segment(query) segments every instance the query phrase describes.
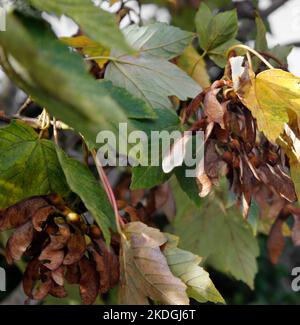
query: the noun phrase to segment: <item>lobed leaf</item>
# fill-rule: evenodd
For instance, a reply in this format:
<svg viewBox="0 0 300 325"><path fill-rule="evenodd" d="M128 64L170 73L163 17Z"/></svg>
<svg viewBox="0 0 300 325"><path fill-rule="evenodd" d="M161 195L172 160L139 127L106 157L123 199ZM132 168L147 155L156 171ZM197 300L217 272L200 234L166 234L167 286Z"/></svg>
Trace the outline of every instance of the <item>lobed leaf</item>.
<svg viewBox="0 0 300 325"><path fill-rule="evenodd" d="M131 50L129 46L126 42L117 24L117 21L114 15L98 7L97 8L91 0L30 0L30 3L35 7L46 12L53 13L59 16L66 15L71 18L80 26L81 30L93 40L108 48L114 47L114 48L125 51L130 52Z"/></svg>
<svg viewBox="0 0 300 325"><path fill-rule="evenodd" d="M168 24L158 22L150 25L140 27L137 25L131 25L127 27L123 30L125 37L129 44L140 53L146 53L153 56L163 58L169 60L177 56L183 52L183 51L193 39L194 35L193 33L181 30L180 28L168 25Z"/></svg>
<svg viewBox="0 0 300 325"><path fill-rule="evenodd" d="M39 21L32 18L30 19L14 15L7 15L7 33L0 33L0 45L2 49L0 59L2 66L9 77L21 88L26 92L40 105L47 108L49 112L77 131L84 135L91 148L95 147L96 136L101 129L116 131L119 122L128 122L128 129L134 128L129 119L134 118L149 120L156 117L152 109L141 100L135 98L124 89L118 89L106 81L96 81L88 74L87 69L79 55L69 51L68 47L57 40L49 28Z"/></svg>
<svg viewBox="0 0 300 325"><path fill-rule="evenodd" d="M68 157L61 149L57 148L57 154L68 184L71 190L81 198L87 209L88 209L103 232L106 242L110 243L110 233L109 229L115 230L115 221L113 211L106 194L104 190L94 177L89 169L78 161Z"/></svg>
<svg viewBox="0 0 300 325"><path fill-rule="evenodd" d="M246 283L249 287L253 288L254 284L254 278L257 271L256 258L259 252L259 248L251 227L243 218L241 212L233 206L229 207L225 206L216 195L212 195L202 202L200 207L196 208L193 204L180 189L176 185L174 194L177 208L177 214L174 223L175 234L180 236L183 248L200 255L204 258L208 258L208 263L223 272L229 273L237 279Z"/></svg>
<svg viewBox="0 0 300 325"><path fill-rule="evenodd" d="M165 234L168 239L168 241L163 251L167 259L168 264L173 274L181 279L187 286L187 292L188 296L195 299L199 302L205 302L210 301L216 303L225 303L223 298L215 287L207 272L200 266L198 264L201 262L202 258L188 251L184 250L177 247L179 239L178 237L169 234Z"/></svg>
<svg viewBox="0 0 300 325"><path fill-rule="evenodd" d="M168 266L166 259L160 249L160 248L167 240L165 236L158 230L147 226L140 222L131 222L126 225L124 231L124 236L121 237L121 247L120 258L121 272L120 299L122 304L126 304L149 305L148 297L153 301L169 305L186 305L190 303L185 291L187 287L177 278L172 274Z"/></svg>
<svg viewBox="0 0 300 325"><path fill-rule="evenodd" d="M44 139L40 139L38 135L33 129L22 122L18 121L13 121L10 125L0 128L0 208L5 208L14 204L28 197L53 193L57 193L61 195L67 194L69 190L62 170L60 166L54 146L51 141Z"/></svg>

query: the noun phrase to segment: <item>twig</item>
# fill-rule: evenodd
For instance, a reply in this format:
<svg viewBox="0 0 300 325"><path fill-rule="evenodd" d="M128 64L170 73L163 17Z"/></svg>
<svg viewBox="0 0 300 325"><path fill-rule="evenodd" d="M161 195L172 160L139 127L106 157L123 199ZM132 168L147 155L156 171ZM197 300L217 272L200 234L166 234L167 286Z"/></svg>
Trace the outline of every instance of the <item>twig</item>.
<svg viewBox="0 0 300 325"><path fill-rule="evenodd" d="M53 117L53 131L54 141L57 146L58 144L58 135L56 123L56 119L57 118Z"/></svg>
<svg viewBox="0 0 300 325"><path fill-rule="evenodd" d="M274 67L260 54L255 50L246 45L238 44L233 46L228 50L228 54L229 53L233 50L237 48L240 48L250 52L260 59L269 69L274 69Z"/></svg>
<svg viewBox="0 0 300 325"><path fill-rule="evenodd" d="M122 227L124 226L124 222L119 214L117 203L112 189L108 179L99 159L98 160L97 154L95 149L92 150L92 155L95 162L98 173L103 185L109 199L114 211L117 228L119 234L122 235Z"/></svg>
<svg viewBox="0 0 300 325"><path fill-rule="evenodd" d="M0 121L2 121L6 123L9 123L14 120L20 120L26 123L31 126L31 127L40 129L44 127L43 126L41 120L37 118L33 118L22 116L17 114L11 115L10 116L2 114L3 111L0 111ZM60 121L55 121L56 127L58 129L70 129L72 128L68 128L67 125L66 125ZM54 121L50 121L50 124L53 125Z"/></svg>
<svg viewBox="0 0 300 325"><path fill-rule="evenodd" d="M267 52L263 52L259 51L260 54L269 59L273 59L280 67L286 67L286 64L285 64L279 59L271 53Z"/></svg>
<svg viewBox="0 0 300 325"><path fill-rule="evenodd" d="M89 151L87 146L85 142L86 141L82 141L83 158L84 163L88 166L90 164L88 163L89 157Z"/></svg>
<svg viewBox="0 0 300 325"><path fill-rule="evenodd" d="M283 5L289 1L287 0L273 0L271 5L266 9L261 11L261 16L265 18L266 18L271 14L278 9Z"/></svg>
<svg viewBox="0 0 300 325"><path fill-rule="evenodd" d="M31 100L30 95L23 104L18 111L16 115L21 115L28 107L32 102L32 98Z"/></svg>

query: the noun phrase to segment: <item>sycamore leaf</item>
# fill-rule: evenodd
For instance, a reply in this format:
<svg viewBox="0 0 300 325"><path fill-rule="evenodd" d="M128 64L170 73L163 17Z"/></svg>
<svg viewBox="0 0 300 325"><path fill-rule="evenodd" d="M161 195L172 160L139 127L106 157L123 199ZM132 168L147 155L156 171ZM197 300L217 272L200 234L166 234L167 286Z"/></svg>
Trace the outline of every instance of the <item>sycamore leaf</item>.
<svg viewBox="0 0 300 325"><path fill-rule="evenodd" d="M162 169L162 154L163 148L158 144L157 148L158 148L160 153L158 158L158 162L157 166L153 164L149 163L148 166L137 166L132 168L132 181L130 187L132 189L141 189L150 188L163 183L172 175L170 174L165 174ZM162 135L166 130L172 134L173 131L179 131L181 128L180 121L176 113L170 110L161 110L158 109L154 110L157 114L158 118L148 125L154 124L150 129L150 132L146 130L147 135L151 138L151 129L160 132ZM156 147L153 141L148 144L148 158L151 157L151 150ZM155 138L159 140L158 137Z"/></svg>
<svg viewBox="0 0 300 325"><path fill-rule="evenodd" d="M299 98L300 92L300 78L299 78L288 72L278 69L270 69L262 72L255 76L253 71L245 69L241 78L239 85L235 89L237 94L243 103L252 113L256 119L259 130L263 132L269 140L275 142L277 138L281 135L284 129L284 124L289 122L289 112L290 110L299 116L300 112L300 102Z"/></svg>
<svg viewBox="0 0 300 325"><path fill-rule="evenodd" d="M278 140L278 144L282 147L286 154L289 160L290 171L293 182L298 199L299 201L300 195L300 141L299 137L292 129L288 124L285 124L284 128L285 132L284 136L279 138Z"/></svg>
<svg viewBox="0 0 300 325"><path fill-rule="evenodd" d="M88 57L107 56L109 56L110 52L110 50L106 48L105 48L100 44L94 41L83 35L79 35L81 36L69 37L62 37L61 40L67 45L74 48L79 48L84 55ZM108 59L95 59L95 61L101 69L102 67L103 69L104 65L108 62Z"/></svg>
<svg viewBox="0 0 300 325"><path fill-rule="evenodd" d="M169 305L186 305L190 303L186 292L186 287L184 283L173 275L170 270L165 257L161 251L160 247L168 241L165 235L158 230L147 226L139 221L126 224L121 241L120 261L121 269L120 302L123 304L149 305L148 298L156 302Z"/></svg>
<svg viewBox="0 0 300 325"><path fill-rule="evenodd" d="M173 192L175 197L177 210L177 214L173 224L175 233L180 237L183 248L208 259L207 262L220 271L231 274L235 278L244 282L253 289L254 283L254 278L257 271L256 257L258 256L259 250L257 242L250 225L243 218L242 214L236 207L224 205L221 199L213 191L202 203L198 209L176 185Z"/></svg>
<svg viewBox="0 0 300 325"><path fill-rule="evenodd" d="M178 61L178 66L186 72L203 88L209 87L210 85L210 79L208 73L206 69L206 65L204 60L194 48L191 44L185 50L180 57Z"/></svg>
<svg viewBox="0 0 300 325"><path fill-rule="evenodd" d="M211 50L209 53L209 55L210 59L214 61L217 65L221 67L225 67L227 60L227 53L230 48L235 45L239 44L239 40L238 42L236 39L232 39L228 41Z"/></svg>
<svg viewBox="0 0 300 325"><path fill-rule="evenodd" d="M174 64L168 62L168 60L181 54L184 49L192 40L193 34L165 24L159 23L143 27L134 25L128 27L123 31L127 40L139 53L133 57L123 52L115 52L117 58L113 60L107 67L105 74L105 79L112 81L114 85L125 88L134 95L145 100L148 104L154 108L173 108L169 96L176 96L181 100L186 100L189 98L193 98L201 91L201 87L183 71Z"/></svg>
<svg viewBox="0 0 300 325"><path fill-rule="evenodd" d="M185 31L181 30L180 28L168 25L168 24L158 22L150 25L140 27L137 25L131 25L124 29L123 32L127 41L133 48L137 50L141 53L146 53L153 56L164 58L169 60L177 56L183 52L183 51L192 40L195 34Z"/></svg>
<svg viewBox="0 0 300 325"><path fill-rule="evenodd" d="M105 79L111 81L116 86L125 88L134 95L145 100L148 104L154 108L170 108L173 106L168 96L176 96L182 100L186 100L189 98L193 98L201 92L201 87L183 71L173 64L164 59L147 54L142 54L137 57L133 56L118 56L117 60L112 61L107 67L105 74Z"/></svg>
<svg viewBox="0 0 300 325"><path fill-rule="evenodd" d="M114 15L105 11L99 7L96 7L91 0L48 0L30 0L30 3L35 7L41 10L53 13L59 16L66 15L73 19L80 27L83 32L93 40L101 44L107 48L113 47L123 51L132 52L129 46L126 42L117 24L117 21Z"/></svg>
<svg viewBox="0 0 300 325"><path fill-rule="evenodd" d="M187 169L185 165L182 166L177 168L176 167L175 173L178 183L180 187L185 193L188 197L191 200L198 206L200 206L202 201L201 202L201 198L199 195L199 188L195 177L187 177L186 174L186 169Z"/></svg>
<svg viewBox="0 0 300 325"><path fill-rule="evenodd" d="M281 61L283 65L287 65L287 58L291 51L293 47L294 46L283 46L277 45L273 48L269 49L266 36L267 32L266 26L265 25L262 19L259 15L257 15L255 20L256 24L257 34L256 32L255 49L259 52L263 52L270 56L271 57L273 56L279 60L280 62L276 60L271 59L270 62L273 66L278 66ZM258 58L254 58L253 60L254 70L256 71L259 62Z"/></svg>
<svg viewBox="0 0 300 325"><path fill-rule="evenodd" d="M31 96L33 100L43 107L47 107L49 112L85 136L90 146L96 146L95 142L98 132L102 129L115 131L119 123L128 121L128 129L135 128L128 118L147 119L147 123L156 116L152 109L141 100L133 96L127 90L114 87L109 81L97 81L88 73L87 68L78 54L70 52L67 46L58 41L52 31L39 21L32 18L28 19L19 15L7 15L7 33L0 33L0 44L2 49L0 59L2 66L9 77L21 88ZM144 129L140 125L139 129Z"/></svg>
<svg viewBox="0 0 300 325"><path fill-rule="evenodd" d="M188 251L180 249L177 246L180 238L169 234L165 234L168 239L168 241L163 251L163 252L167 259L168 264L173 274L181 279L187 286L187 292L188 296L195 299L199 302L205 302L210 301L216 303L225 303L223 298L215 287L207 272L201 267L199 265L202 259L198 256Z"/></svg>
<svg viewBox="0 0 300 325"><path fill-rule="evenodd" d="M44 195L52 193L57 193L63 195L68 193L68 188L65 178L58 161L54 145L51 141L44 139L40 139L38 135L32 128L21 122L12 122L11 124L0 129L0 208L5 208L12 205L25 198L38 195Z"/></svg>
<svg viewBox="0 0 300 325"><path fill-rule="evenodd" d="M57 148L57 154L68 184L72 191L78 195L82 200L86 207L90 212L97 223L103 232L106 241L109 245L110 239L110 229L115 230L114 214L105 192L101 185L97 181L89 169L78 161L67 156L61 149Z"/></svg>
<svg viewBox="0 0 300 325"><path fill-rule="evenodd" d="M255 49L258 51L265 52L263 51L268 51L268 45L266 37L266 33L267 33L266 27L261 17L257 13L255 20L256 26L257 32L256 30Z"/></svg>
<svg viewBox="0 0 300 325"><path fill-rule="evenodd" d="M202 2L196 15L195 19L195 23L196 27L199 37L199 42L202 49L210 56L213 61L220 66L222 66L226 63L225 58L225 54L229 47L238 42L235 39L238 29L238 22L236 10L227 11L214 16L209 8L206 4Z"/></svg>

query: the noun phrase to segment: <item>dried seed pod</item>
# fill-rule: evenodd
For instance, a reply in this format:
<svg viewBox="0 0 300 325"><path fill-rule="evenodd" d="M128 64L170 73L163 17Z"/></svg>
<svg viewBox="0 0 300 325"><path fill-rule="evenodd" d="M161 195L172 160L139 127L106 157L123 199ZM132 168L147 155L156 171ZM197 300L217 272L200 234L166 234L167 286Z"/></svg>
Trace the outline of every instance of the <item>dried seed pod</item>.
<svg viewBox="0 0 300 325"><path fill-rule="evenodd" d="M84 256L79 262L80 274L81 274L80 279L79 286L80 284L80 294L83 304L88 305L90 305L94 303L98 295L99 289L99 276L95 268L95 264L88 259Z"/></svg>
<svg viewBox="0 0 300 325"><path fill-rule="evenodd" d="M69 265L73 264L77 262L81 259L85 252L86 248L86 243L85 238L78 229L77 229L73 235L72 233L67 243L67 253L63 261L64 266L65 265Z"/></svg>
<svg viewBox="0 0 300 325"><path fill-rule="evenodd" d="M28 222L21 226L16 230L15 231L9 239L7 243L6 250L7 261L11 264L12 264L14 260L20 260L23 254L31 244L33 237L33 229L32 222L29 220Z"/></svg>

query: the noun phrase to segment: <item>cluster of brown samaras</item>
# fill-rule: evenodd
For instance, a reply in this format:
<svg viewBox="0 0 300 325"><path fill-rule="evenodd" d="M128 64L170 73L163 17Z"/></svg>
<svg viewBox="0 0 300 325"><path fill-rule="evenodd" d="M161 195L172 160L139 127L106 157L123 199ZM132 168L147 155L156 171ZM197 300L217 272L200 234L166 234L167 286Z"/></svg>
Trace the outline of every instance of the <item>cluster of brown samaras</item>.
<svg viewBox="0 0 300 325"><path fill-rule="evenodd" d="M201 197L205 197L210 192L221 176L227 177L232 191L236 194L237 206L242 209L244 217L247 218L252 204L256 204L260 212L260 218L270 225L268 247L269 255L272 262L277 263L285 244L282 228L289 216L294 216L294 223L291 235L295 245L300 245L300 209L296 207L297 197L294 184L289 175L289 161L280 146L269 141L262 133L258 131L256 122L251 113L241 102L232 89L231 81L220 80L215 82L192 101L183 113L183 118L187 124L190 120L191 130L200 130L205 131L205 143L204 168L197 175L196 179ZM196 115L196 119L191 118Z"/></svg>
<svg viewBox="0 0 300 325"><path fill-rule="evenodd" d="M100 230L97 226L88 224L78 215L67 209L59 198L51 197L34 197L23 201L0 212L0 231L14 229L7 243L6 250L6 258L9 263L19 260L23 256L29 260L23 279L24 291L30 299L41 300L49 294L55 297L65 297L67 293L64 286L65 281L71 284L78 284L82 302L86 304L92 304L96 299L99 293L105 293L119 282L119 264L117 256L112 248L107 246L104 241Z"/></svg>

